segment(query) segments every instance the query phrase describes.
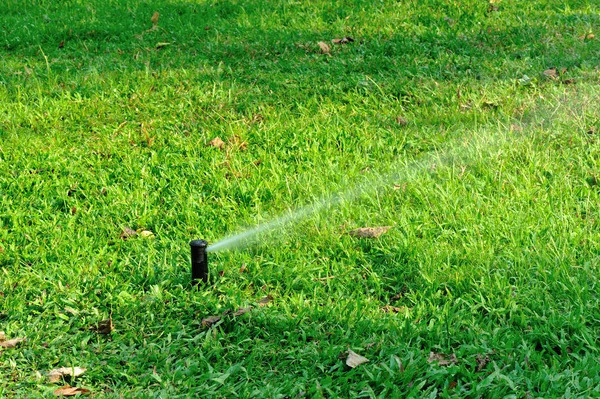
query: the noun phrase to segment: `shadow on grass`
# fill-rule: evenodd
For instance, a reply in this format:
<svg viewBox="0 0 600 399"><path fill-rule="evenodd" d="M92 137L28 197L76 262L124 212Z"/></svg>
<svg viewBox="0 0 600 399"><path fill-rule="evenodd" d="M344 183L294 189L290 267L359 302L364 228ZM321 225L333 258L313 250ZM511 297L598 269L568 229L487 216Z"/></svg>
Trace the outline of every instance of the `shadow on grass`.
<svg viewBox="0 0 600 399"><path fill-rule="evenodd" d="M579 39L600 21L592 6L576 3L567 8L552 4L518 5L501 5L497 11L490 10L485 2L463 7L452 6L436 1L411 4L383 4L357 1L351 5L323 2L304 4L271 3L249 0L198 4L178 1L164 2L155 8L152 4L124 1L107 5L101 2L73 5L66 11L64 5L22 6L15 2L3 5L0 21L5 28L0 34L0 44L9 61L3 69L9 75L35 63L40 74L47 68L55 74L67 76L81 72L106 74L179 69L198 72L208 67L209 79L232 80L279 93L288 93L297 89L327 96L338 90L372 89L381 91L394 100L410 102L423 94L414 92L421 80L450 81L460 83L466 79L497 80L518 79L526 73L536 78L545 68L588 69L597 64L600 52L594 41ZM332 45L330 39L351 36L356 41L345 45ZM332 54L321 54L317 41L329 42ZM152 28L151 16L156 10L161 14L156 29Z"/></svg>

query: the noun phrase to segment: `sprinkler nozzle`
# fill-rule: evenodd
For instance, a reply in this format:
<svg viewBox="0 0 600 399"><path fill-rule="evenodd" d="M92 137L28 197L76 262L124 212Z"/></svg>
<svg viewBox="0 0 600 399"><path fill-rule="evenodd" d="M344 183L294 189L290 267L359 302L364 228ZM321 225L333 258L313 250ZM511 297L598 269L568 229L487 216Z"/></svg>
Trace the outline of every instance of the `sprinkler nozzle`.
<svg viewBox="0 0 600 399"><path fill-rule="evenodd" d="M204 240L194 240L190 242L191 252L192 281L195 286L201 279L204 283L208 282L208 265L207 254L206 250L208 245L208 242Z"/></svg>

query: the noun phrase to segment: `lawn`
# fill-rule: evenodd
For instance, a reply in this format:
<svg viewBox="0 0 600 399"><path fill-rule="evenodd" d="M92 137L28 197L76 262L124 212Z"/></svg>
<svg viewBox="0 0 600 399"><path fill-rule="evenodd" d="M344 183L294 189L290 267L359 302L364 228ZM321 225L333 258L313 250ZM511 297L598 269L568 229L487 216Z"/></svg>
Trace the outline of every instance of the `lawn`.
<svg viewBox="0 0 600 399"><path fill-rule="evenodd" d="M600 397L600 6L593 1L292 1L3 0L0 11L0 332L0 398L49 398L65 384L100 398L331 398ZM213 243L265 224L260 234L209 254L210 283L191 286L189 241L201 238ZM390 226L378 239L350 235L356 228ZM50 377L49 371L65 367L67 374L86 368L79 376ZM349 367L351 352L369 360Z"/></svg>

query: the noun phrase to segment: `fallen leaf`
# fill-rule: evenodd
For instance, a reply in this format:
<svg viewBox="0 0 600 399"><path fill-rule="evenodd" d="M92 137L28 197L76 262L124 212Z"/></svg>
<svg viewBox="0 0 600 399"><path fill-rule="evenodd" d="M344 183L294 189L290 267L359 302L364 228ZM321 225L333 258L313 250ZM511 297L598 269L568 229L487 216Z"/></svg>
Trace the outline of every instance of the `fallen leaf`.
<svg viewBox="0 0 600 399"><path fill-rule="evenodd" d="M235 316L240 316L251 311L252 309L252 307L243 307L245 308L240 308L235 312L232 314Z"/></svg>
<svg viewBox="0 0 600 399"><path fill-rule="evenodd" d="M522 126L521 126L517 124L511 124L510 128L512 132L513 131L519 132L523 131L523 130Z"/></svg>
<svg viewBox="0 0 600 399"><path fill-rule="evenodd" d="M337 39L332 39L332 43L337 44L344 44L354 42L354 39L350 37L343 37L345 38Z"/></svg>
<svg viewBox="0 0 600 399"><path fill-rule="evenodd" d="M348 356L346 360L346 365L352 368L354 368L364 363L370 362L368 361L370 360L356 353L349 349L348 352Z"/></svg>
<svg viewBox="0 0 600 399"><path fill-rule="evenodd" d="M490 357L487 355L482 354L478 354L476 358L477 363L477 367L476 371L479 372L483 370L490 361Z"/></svg>
<svg viewBox="0 0 600 399"><path fill-rule="evenodd" d="M91 330L99 334L109 334L114 330L114 326L112 322L112 318L108 318L99 322L95 325L91 326L90 329Z"/></svg>
<svg viewBox="0 0 600 399"><path fill-rule="evenodd" d="M0 347L8 349L9 348L13 348L17 346L20 343L26 340L26 338L16 338L8 340L5 340L6 338L4 335L4 341L3 339L0 343Z"/></svg>
<svg viewBox="0 0 600 399"><path fill-rule="evenodd" d="M553 67L543 71L543 74L547 77L552 79L556 79L559 77L558 72L556 68Z"/></svg>
<svg viewBox="0 0 600 399"><path fill-rule="evenodd" d="M350 231L348 234L353 237L368 238L377 238L388 231L392 226L383 226L379 227L372 227L358 228Z"/></svg>
<svg viewBox="0 0 600 399"><path fill-rule="evenodd" d="M0 331L0 342L4 342L6 340L6 336L4 331Z"/></svg>
<svg viewBox="0 0 600 399"><path fill-rule="evenodd" d="M223 149L225 145L224 141L219 137L216 137L208 143L208 146L211 146L219 149Z"/></svg>
<svg viewBox="0 0 600 399"><path fill-rule="evenodd" d="M330 46L326 43L322 41L321 41L317 43L321 50L321 53L329 55L330 53Z"/></svg>
<svg viewBox="0 0 600 399"><path fill-rule="evenodd" d="M399 115L396 119L396 123L401 126L406 126L408 123L408 121L404 118L400 116Z"/></svg>
<svg viewBox="0 0 600 399"><path fill-rule="evenodd" d="M389 305L385 305L387 306L384 306L380 309L387 313L398 313L402 312L407 308L403 307L396 307Z"/></svg>
<svg viewBox="0 0 600 399"><path fill-rule="evenodd" d="M63 367L57 369L51 370L48 374L49 380L51 383L60 381L64 377L76 377L83 374L87 369L78 367Z"/></svg>
<svg viewBox="0 0 600 399"><path fill-rule="evenodd" d="M221 320L221 317L219 316L210 316L206 318L205 318L201 321L201 325L208 328L213 326L215 324Z"/></svg>
<svg viewBox="0 0 600 399"><path fill-rule="evenodd" d="M85 395L89 394L91 391L87 389L79 387L72 387L68 385L66 385L60 388L59 388L53 392L54 395L58 397L63 396L68 396Z"/></svg>
<svg viewBox="0 0 600 399"><path fill-rule="evenodd" d="M447 355L439 353L431 352L430 353L429 358L426 360L430 363L435 362L437 362L439 366L446 366L457 363L459 361L458 360L455 354Z"/></svg>
<svg viewBox="0 0 600 399"><path fill-rule="evenodd" d="M245 263L243 264L242 265L239 270L240 273L243 273L247 271L247 267Z"/></svg>
<svg viewBox="0 0 600 399"><path fill-rule="evenodd" d="M156 49L160 49L168 46L172 44L169 42L158 42L155 47Z"/></svg>
<svg viewBox="0 0 600 399"><path fill-rule="evenodd" d="M455 24L455 20L446 16L444 17L444 21L448 23L449 26L454 26Z"/></svg>
<svg viewBox="0 0 600 399"><path fill-rule="evenodd" d="M71 307L68 307L68 306L64 308L64 310L66 313L70 313L71 315L75 316L79 314L79 311Z"/></svg>
<svg viewBox="0 0 600 399"><path fill-rule="evenodd" d="M259 303L260 306L264 306L268 304L270 302L274 299L270 294L260 299L258 303Z"/></svg>
<svg viewBox="0 0 600 399"><path fill-rule="evenodd" d="M125 240L129 238L133 237L137 235L137 232L129 227L125 227L123 230L123 231L120 236L121 239Z"/></svg>
<svg viewBox="0 0 600 399"><path fill-rule="evenodd" d="M159 12L154 12L154 13L151 18L152 24L157 26L160 15Z"/></svg>

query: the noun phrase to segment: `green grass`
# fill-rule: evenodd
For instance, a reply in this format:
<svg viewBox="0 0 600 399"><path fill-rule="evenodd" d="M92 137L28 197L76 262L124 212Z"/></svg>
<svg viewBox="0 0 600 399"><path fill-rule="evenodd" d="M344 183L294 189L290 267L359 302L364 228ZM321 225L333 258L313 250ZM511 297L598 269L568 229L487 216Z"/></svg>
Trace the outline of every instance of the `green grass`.
<svg viewBox="0 0 600 399"><path fill-rule="evenodd" d="M425 397L600 397L600 159L600 10L594 1L501 1L494 12L487 2L395 1L308 2L266 1L7 1L0 6L0 328L8 338L28 337L20 346L0 351L0 398L50 397L61 384L51 384L43 374L57 367L86 367L87 371L70 384L89 388L96 397L240 397L244 398ZM189 240L200 237L213 242L357 185L366 191L357 200L348 200L263 237L257 245L210 255L211 284L194 291L189 285ZM376 240L361 240L345 234L355 227L393 225L391 231ZM202 319L252 305L254 310L241 316L226 315L213 327L202 326ZM99 335L88 328L112 314L115 329L110 336ZM355 42L332 46L331 55L321 54L317 42L348 36ZM151 230L155 238L119 239L124 227ZM344 363L348 348L371 360L351 370ZM456 355L457 362L446 367L428 361L431 352ZM227 143L224 151L205 145L218 135ZM153 12L161 13L157 29L151 29ZM263 308L257 302L269 294L275 299ZM556 79L543 74L553 66L560 74ZM398 314L383 311L388 304L402 309Z"/></svg>

